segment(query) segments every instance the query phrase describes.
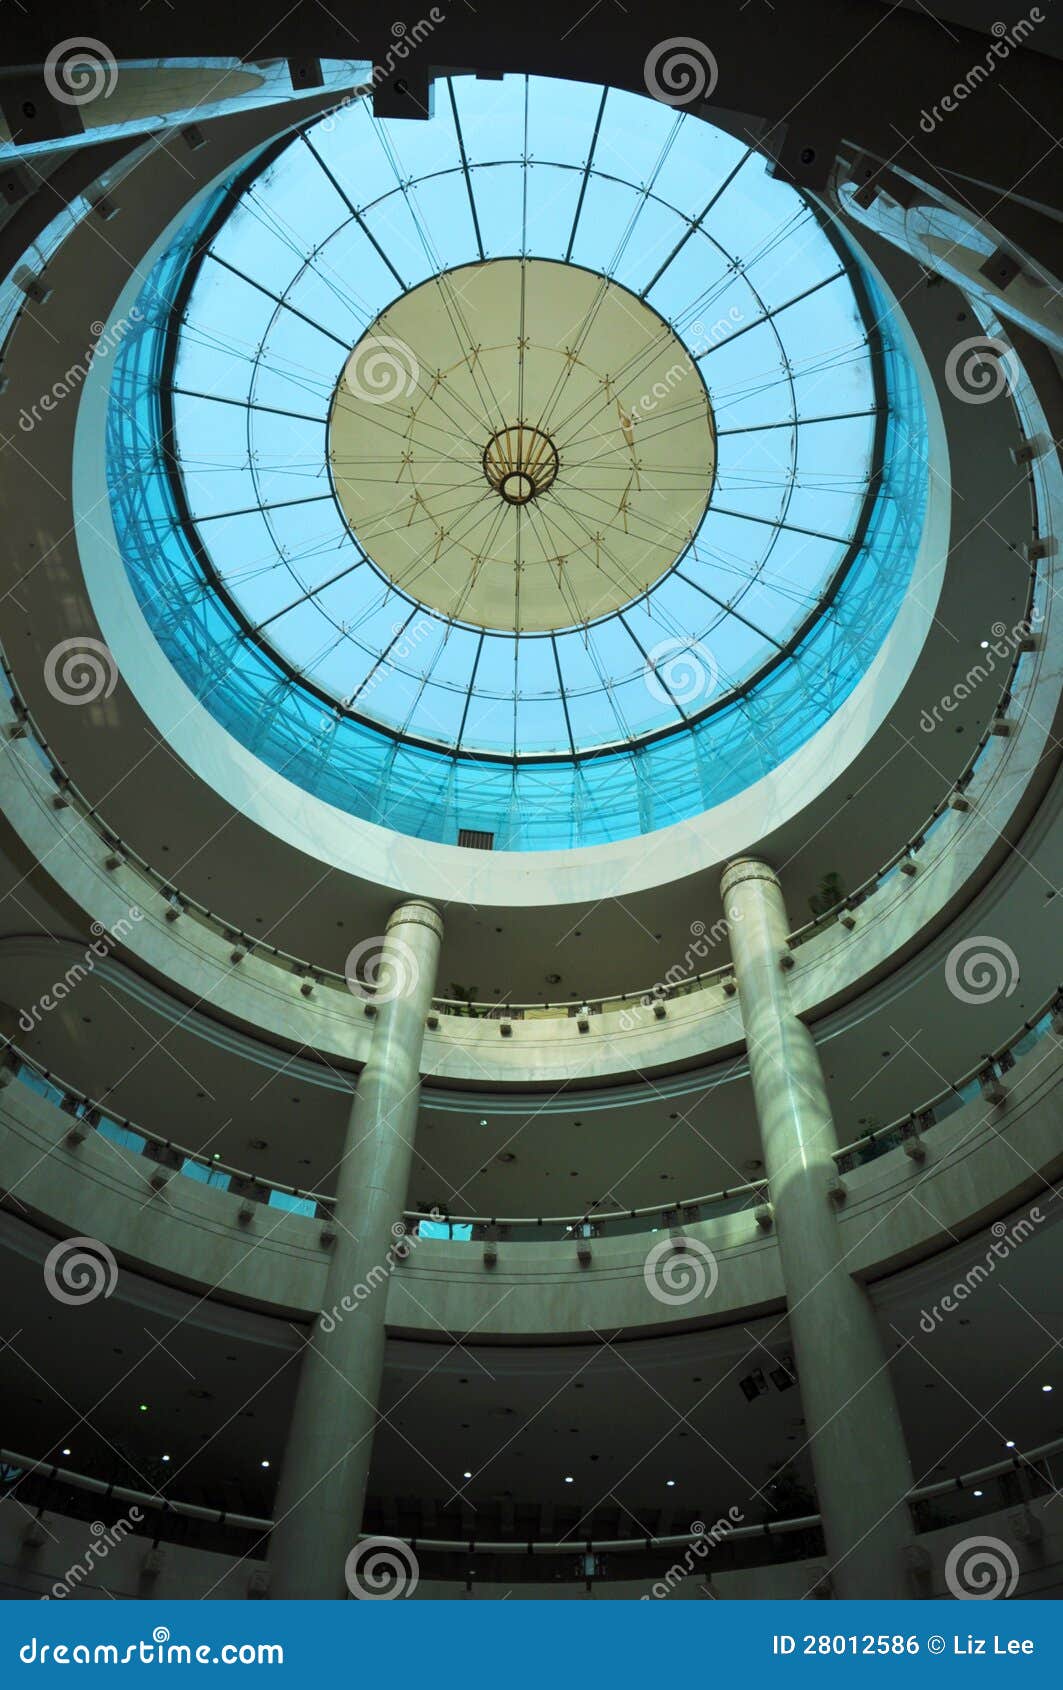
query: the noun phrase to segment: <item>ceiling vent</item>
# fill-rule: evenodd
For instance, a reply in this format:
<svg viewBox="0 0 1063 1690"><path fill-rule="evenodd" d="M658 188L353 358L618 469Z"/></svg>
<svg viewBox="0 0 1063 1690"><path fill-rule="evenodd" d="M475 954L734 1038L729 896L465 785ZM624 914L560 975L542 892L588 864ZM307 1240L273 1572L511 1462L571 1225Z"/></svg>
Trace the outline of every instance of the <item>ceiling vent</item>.
<svg viewBox="0 0 1063 1690"><path fill-rule="evenodd" d="M494 834L490 832L463 828L459 830L458 841L459 846L483 850L493 850L494 840Z"/></svg>

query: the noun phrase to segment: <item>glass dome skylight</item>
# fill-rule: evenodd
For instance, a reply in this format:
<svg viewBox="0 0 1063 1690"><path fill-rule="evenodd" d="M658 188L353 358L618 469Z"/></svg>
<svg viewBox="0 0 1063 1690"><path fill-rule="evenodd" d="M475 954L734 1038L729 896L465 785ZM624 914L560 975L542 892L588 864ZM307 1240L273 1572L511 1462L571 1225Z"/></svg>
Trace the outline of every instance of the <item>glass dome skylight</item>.
<svg viewBox="0 0 1063 1690"><path fill-rule="evenodd" d="M767 174L765 158L704 121L642 96L538 78L439 80L430 121L378 121L365 98L287 138L214 197L155 271L142 302L143 334L129 339L116 368L110 439L116 517L124 555L158 635L198 692L274 766L358 813L447 840L465 825L516 848L622 836L698 811L772 767L837 707L883 639L909 571L922 515L923 473L889 448L904 388L906 438L922 424L909 373L876 325L867 287L845 250L799 193ZM171 510L131 500L123 467L158 439L159 488ZM272 679L268 709L218 696L234 669ZM201 624L220 613L227 630L208 661ZM675 739L667 761L652 769L646 753Z"/></svg>

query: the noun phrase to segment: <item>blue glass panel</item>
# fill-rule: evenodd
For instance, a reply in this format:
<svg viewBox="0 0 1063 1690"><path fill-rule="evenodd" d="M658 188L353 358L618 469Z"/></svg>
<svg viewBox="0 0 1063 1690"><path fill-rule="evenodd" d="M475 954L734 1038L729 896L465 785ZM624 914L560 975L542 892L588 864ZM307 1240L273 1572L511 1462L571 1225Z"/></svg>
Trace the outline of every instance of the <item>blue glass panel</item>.
<svg viewBox="0 0 1063 1690"><path fill-rule="evenodd" d="M117 1146L139 1155L145 1150L148 1141L144 1136L104 1116L98 1123L96 1129L100 1136Z"/></svg>
<svg viewBox="0 0 1063 1690"><path fill-rule="evenodd" d="M464 825L492 830L499 850L590 844L662 826L722 801L793 753L840 706L871 662L901 601L920 536L925 502L924 420L913 374L868 280L882 387L888 401L881 482L871 483L875 420L797 421L873 406L872 350L848 276L765 320L755 286L773 306L840 263L803 201L752 158L666 268L650 295L700 362L720 429L717 476L708 512L684 559L624 612L549 638L469 628L410 602L365 561L328 490L323 420L355 334L402 288L474 246L464 174L446 175L456 142L446 99L438 155L431 152L432 127L376 123L361 100L306 131L342 186L334 189L305 141L291 142L244 204L249 236L223 220L213 242L312 319L308 323L210 262L199 271L177 353L178 385L309 415L310 422L175 396L178 445L192 511L252 510L202 523L198 537L236 600L278 655L248 643L227 606L206 587L195 551L177 520L162 442L159 385L170 305L201 233L223 201L215 194L157 263L141 295L142 319L115 356L108 447L114 520L134 589L162 647L213 715L266 762L330 803L417 836L453 842ZM618 258L632 284L669 259L690 215L698 216L742 151L731 138L653 103L611 93L573 255L603 271ZM559 256L583 176L544 162L524 170L525 122L537 157L584 164L601 91L510 76L501 84L454 78L486 250ZM690 713L713 708L688 729L668 696L650 686L646 657L661 647L706 669ZM786 663L757 674L820 601L863 514L867 528L831 610L812 625ZM576 763L568 750L608 745L664 728L668 738ZM488 763L449 754L459 744L513 758L555 751L558 763ZM302 673L368 721L328 709L301 684ZM398 282L351 216L361 209L403 280ZM624 111L642 124L621 168ZM434 744L399 743L373 728L374 720ZM824 541L774 526L779 519L839 538ZM281 251L307 257L307 268L280 263ZM397 181L426 168L407 196Z"/></svg>
<svg viewBox="0 0 1063 1690"><path fill-rule="evenodd" d="M316 1203L311 1199L292 1196L277 1190L271 1190L267 1205L284 1211L313 1218L316 1213Z"/></svg>
<svg viewBox="0 0 1063 1690"><path fill-rule="evenodd" d="M232 1177L227 1173L186 1157L181 1164L180 1173L184 1176L218 1189L229 1190Z"/></svg>

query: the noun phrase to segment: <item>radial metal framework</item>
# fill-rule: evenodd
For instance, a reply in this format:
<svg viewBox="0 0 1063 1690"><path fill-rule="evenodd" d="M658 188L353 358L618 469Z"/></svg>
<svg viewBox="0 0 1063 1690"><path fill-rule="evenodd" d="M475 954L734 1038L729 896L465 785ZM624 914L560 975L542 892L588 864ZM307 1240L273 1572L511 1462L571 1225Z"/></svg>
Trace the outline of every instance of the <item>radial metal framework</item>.
<svg viewBox="0 0 1063 1690"><path fill-rule="evenodd" d="M926 493L918 385L856 263L799 194L767 175L763 159L703 122L631 95L516 76L493 83L448 78L430 124L379 123L362 101L280 142L205 204L158 266L142 303L143 323L116 362L110 439L119 540L149 621L196 692L266 760L335 803L409 832L455 840L461 827L486 830L510 849L581 843L652 829L708 806L768 771L824 722L858 680L889 626L914 559ZM437 511L421 530L421 563L401 557L420 429L438 394L487 354L459 290L507 270L524 279L506 299L542 301L548 272L585 288L570 336L547 322L535 359L571 357L585 321L609 310L663 364L624 389L630 359L588 356L583 372L602 419L590 446L545 424L542 405L486 404L455 468L451 442L436 454L472 514L520 523L555 572L555 603L528 589L537 558L504 546L490 559L517 580L521 603L506 610L470 599L477 553L462 561ZM656 524L658 554L648 561L649 508L672 497L668 473L698 415L702 441L683 471L703 506ZM354 371L364 435L346 461L330 415L366 347L375 357ZM546 522L584 477L570 554ZM434 301L430 335L388 335L421 295ZM131 456L157 459L159 478L135 500L122 473ZM519 328L496 346L533 343ZM380 499L373 522L359 500Z"/></svg>

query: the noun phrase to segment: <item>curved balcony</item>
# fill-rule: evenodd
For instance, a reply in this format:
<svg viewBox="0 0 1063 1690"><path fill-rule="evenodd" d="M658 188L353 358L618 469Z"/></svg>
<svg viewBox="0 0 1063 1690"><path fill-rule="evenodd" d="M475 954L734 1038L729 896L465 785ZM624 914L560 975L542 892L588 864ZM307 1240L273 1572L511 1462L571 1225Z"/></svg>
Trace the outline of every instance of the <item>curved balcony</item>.
<svg viewBox="0 0 1063 1690"><path fill-rule="evenodd" d="M410 1595L548 1598L595 1592L618 1599L717 1597L727 1599L830 1597L818 1514L751 1522L734 1509L716 1522L696 1521L686 1531L597 1538L479 1540L474 1536L388 1535L391 1544L402 1543L419 1582ZM64 1595L97 1588L93 1556L85 1557L84 1522L92 1519L96 1538L107 1542L105 1585L110 1596L141 1596L146 1557L153 1551L152 1597L262 1598L269 1595L269 1572L263 1564L272 1521L172 1499L163 1494L113 1483L12 1450L0 1450L9 1501L0 1496L0 1551L9 1582L28 1595ZM915 1534L909 1566L911 1596L926 1599L952 1595L944 1573L949 1550L969 1536L975 1522L1015 1555L1017 1596L1057 1594L1063 1574L1063 1536L1044 1508L1056 1493L1052 1464L1063 1449L1060 1438L988 1465L913 1489L909 1497Z"/></svg>
<svg viewBox="0 0 1063 1690"><path fill-rule="evenodd" d="M52 753L5 662L0 718L6 754L0 769L3 811L25 845L99 934L122 930L122 949L210 1013L260 1030L279 1043L299 1045L355 1067L365 1060L371 997L354 998L345 977L261 941L188 896L111 831ZM1051 607L1058 564L1035 546L1025 604L1006 645L1007 662L992 725L979 741L960 779L941 800L919 833L900 847L867 883L790 936L797 1008L811 1019L884 974L941 926L992 870L1009 836L1020 829L1059 761L1054 733L1063 683L1063 633ZM693 931L689 955L659 983L588 1003L498 1005L437 998L427 1029L423 1069L443 1082L477 1085L578 1080L584 1083L690 1063L739 1046L743 1037L728 964L703 973L689 967L725 938L722 922L707 932ZM1053 460L1038 460L1043 505L1059 472Z"/></svg>
<svg viewBox="0 0 1063 1690"><path fill-rule="evenodd" d="M768 1188L759 1183L644 1209L534 1218L406 1212L407 1236L383 1270L392 1333L437 1339L451 1333L578 1339L596 1331L652 1332L685 1325L717 1324L783 1305ZM225 1300L307 1320L321 1309L332 1228L329 1196L281 1185L151 1135L43 1071L9 1044L1 1077L0 1114L7 1200L62 1234L103 1237L119 1258L144 1271ZM1063 996L1057 995L977 1068L903 1117L839 1150L836 1198L853 1273L871 1280L936 1251L1041 1193L1063 1165L1058 1083L1063 1071ZM508 1289L504 1335L490 1324L500 1285ZM712 1295L684 1294L700 1275ZM658 1295L657 1270L679 1293ZM915 1190L918 1203L898 1201Z"/></svg>
<svg viewBox="0 0 1063 1690"><path fill-rule="evenodd" d="M1054 771L1061 673L1059 618L1050 612L1058 564L1054 551L1061 497L1058 459L1044 450L1045 420L1032 385L1024 378L1013 396L1034 451L1029 467L1033 509L1027 601L1001 639L1002 655L980 660L982 685L1002 684L992 724L965 768L921 826L842 904L798 930L791 938L797 1006L813 1020L897 967L983 887L1009 840L1023 829ZM9 698L0 705L0 726L10 741L0 776L10 823L75 909L110 934L134 906L144 915L123 943L133 960L220 1019L256 1029L278 1044L302 1046L353 1069L365 1058L368 1004L353 1003L343 976L260 940L190 896L144 860L87 802L33 723L24 700L9 674ZM437 1000L426 1038L424 1068L445 1085L602 1084L634 1072L651 1073L704 1061L741 1044L741 1029L726 967L702 970L722 936L721 924L701 932L695 922L686 952L658 981L586 1003L522 1004ZM72 214L53 235L49 253L78 222ZM241 118L231 132L246 139L252 127Z"/></svg>

